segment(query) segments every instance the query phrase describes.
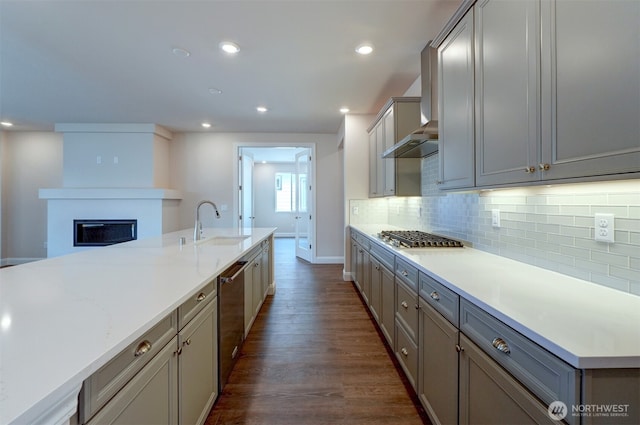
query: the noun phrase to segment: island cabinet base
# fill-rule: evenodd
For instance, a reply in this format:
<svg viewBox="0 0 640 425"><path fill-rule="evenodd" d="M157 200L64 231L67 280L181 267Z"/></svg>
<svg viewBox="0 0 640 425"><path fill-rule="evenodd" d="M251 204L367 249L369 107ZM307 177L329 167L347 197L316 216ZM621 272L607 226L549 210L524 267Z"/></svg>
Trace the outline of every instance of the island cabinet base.
<svg viewBox="0 0 640 425"><path fill-rule="evenodd" d="M582 425L609 425L636 425L640 423L640 369L589 369L583 371L582 380L582 404L578 406L569 406L569 415L580 416Z"/></svg>

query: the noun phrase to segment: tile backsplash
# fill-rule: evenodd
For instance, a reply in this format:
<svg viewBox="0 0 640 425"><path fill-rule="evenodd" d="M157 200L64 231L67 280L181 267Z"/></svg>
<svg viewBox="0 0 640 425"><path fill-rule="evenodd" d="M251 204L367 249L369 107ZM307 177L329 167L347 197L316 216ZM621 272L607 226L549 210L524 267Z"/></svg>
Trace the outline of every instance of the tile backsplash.
<svg viewBox="0 0 640 425"><path fill-rule="evenodd" d="M350 204L350 222L356 224L387 224L437 233L466 241L475 248L640 296L640 184L639 180L540 186L459 193L442 193L437 188L438 156L434 155L422 160L422 197L407 197L352 200ZM594 216L597 212L615 214L615 242L611 244L594 240L595 229ZM490 213L496 209L500 211L500 228L493 228Z"/></svg>

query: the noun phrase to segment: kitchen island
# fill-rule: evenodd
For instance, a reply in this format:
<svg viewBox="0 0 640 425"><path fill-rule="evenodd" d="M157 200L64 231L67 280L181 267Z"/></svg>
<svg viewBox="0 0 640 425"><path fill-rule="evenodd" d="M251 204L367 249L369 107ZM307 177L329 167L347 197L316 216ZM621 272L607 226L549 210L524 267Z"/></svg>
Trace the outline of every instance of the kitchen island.
<svg viewBox="0 0 640 425"><path fill-rule="evenodd" d="M255 228L251 229L205 229L203 241L193 242L193 229L187 229L153 238L144 239L35 262L0 270L0 424L66 424L77 410L78 396L82 382L214 279L223 271L266 239L271 238L276 228ZM276 284L271 280L269 292L273 293Z"/></svg>

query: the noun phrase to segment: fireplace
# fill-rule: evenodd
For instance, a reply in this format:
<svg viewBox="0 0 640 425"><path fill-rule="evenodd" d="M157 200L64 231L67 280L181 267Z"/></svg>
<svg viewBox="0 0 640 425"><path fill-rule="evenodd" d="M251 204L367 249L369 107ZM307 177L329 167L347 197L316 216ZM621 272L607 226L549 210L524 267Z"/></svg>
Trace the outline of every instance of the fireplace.
<svg viewBox="0 0 640 425"><path fill-rule="evenodd" d="M73 246L105 246L135 240L137 239L137 220L133 219L127 220L120 219L116 220L77 219L73 221L74 228L73 237Z"/></svg>

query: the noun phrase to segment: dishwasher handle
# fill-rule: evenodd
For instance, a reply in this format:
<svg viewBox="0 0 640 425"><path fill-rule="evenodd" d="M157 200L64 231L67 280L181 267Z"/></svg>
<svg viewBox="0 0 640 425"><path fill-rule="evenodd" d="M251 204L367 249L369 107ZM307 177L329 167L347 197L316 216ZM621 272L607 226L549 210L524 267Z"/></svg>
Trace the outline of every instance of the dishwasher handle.
<svg viewBox="0 0 640 425"><path fill-rule="evenodd" d="M249 261L238 261L232 266L225 270L220 277L220 280L222 284L226 283L231 282L239 276L248 267Z"/></svg>

